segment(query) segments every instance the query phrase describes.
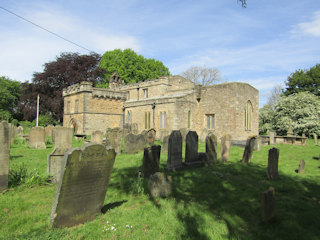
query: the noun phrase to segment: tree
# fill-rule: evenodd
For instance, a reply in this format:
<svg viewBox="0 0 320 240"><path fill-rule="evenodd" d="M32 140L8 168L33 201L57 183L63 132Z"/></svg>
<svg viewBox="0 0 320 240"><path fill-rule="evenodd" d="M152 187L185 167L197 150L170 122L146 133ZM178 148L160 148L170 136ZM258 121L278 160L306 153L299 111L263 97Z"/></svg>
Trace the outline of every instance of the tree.
<svg viewBox="0 0 320 240"><path fill-rule="evenodd" d="M125 83L132 83L140 81L144 81L150 79L158 78L162 76L166 76L171 75L167 67L165 67L163 63L154 59L147 59L141 55L139 55L130 49L120 50L122 49L116 49L112 51L108 51L104 53L99 64L99 66L105 70L104 81L103 87L107 87L108 85L110 76L114 73L117 72L122 79L123 79Z"/></svg>
<svg viewBox="0 0 320 240"><path fill-rule="evenodd" d="M292 126L294 133L300 135L304 133L310 135L313 133L320 134L320 97L316 96L313 94L306 92L299 92L286 97L284 96L279 100L275 106L275 110L273 118L273 124L275 129L278 133L283 135L286 134L289 126L290 118L292 121Z"/></svg>
<svg viewBox="0 0 320 240"><path fill-rule="evenodd" d="M287 80L285 84L286 84L286 89L284 92L285 95L288 96L291 94L301 92L307 91L317 96L320 96L320 64L318 64L313 67L312 67L308 70L298 70L290 75Z"/></svg>
<svg viewBox="0 0 320 240"><path fill-rule="evenodd" d="M267 104L271 106L272 108L273 110L276 104L280 99L283 93L283 90L281 85L276 85L272 88L271 93L271 95L269 96Z"/></svg>
<svg viewBox="0 0 320 240"><path fill-rule="evenodd" d="M12 118L14 118L18 117L17 107L20 95L21 95L21 83L17 81L15 81L1 75L0 80L0 119L5 120L11 121Z"/></svg>
<svg viewBox="0 0 320 240"><path fill-rule="evenodd" d="M275 112L271 104L265 104L259 111L259 134L261 135L266 134L268 130L270 131L274 131L273 127L273 123Z"/></svg>
<svg viewBox="0 0 320 240"><path fill-rule="evenodd" d="M37 96L39 93L40 99L40 114L51 116L58 121L62 121L63 115L63 103L62 90L66 87L82 81L88 81L94 84L99 83L102 79L104 72L98 65L100 59L100 55L93 53L86 55L80 55L77 53L63 53L55 59L57 60L47 63L45 63L43 72L39 73L39 72L33 74L32 83L23 83L23 91L19 103L19 108L23 114L23 119L31 121L36 117L36 106Z"/></svg>
<svg viewBox="0 0 320 240"><path fill-rule="evenodd" d="M218 69L206 67L204 66L191 66L185 71L181 74L184 77L188 79L196 84L200 84L204 86L213 84L213 83L221 80L220 76L220 72Z"/></svg>

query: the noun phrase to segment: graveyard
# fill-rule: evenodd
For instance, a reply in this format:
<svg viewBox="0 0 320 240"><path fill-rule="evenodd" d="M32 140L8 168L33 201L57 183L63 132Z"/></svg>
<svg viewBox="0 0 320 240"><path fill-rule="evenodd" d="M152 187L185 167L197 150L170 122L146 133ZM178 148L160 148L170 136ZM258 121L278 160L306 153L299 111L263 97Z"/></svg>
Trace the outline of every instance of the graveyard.
<svg viewBox="0 0 320 240"><path fill-rule="evenodd" d="M51 221L57 216L51 211L55 204L57 185L47 174L47 156L57 151L52 139L47 137L45 146L38 149L29 147L28 142L20 138L16 138L10 149L10 168L8 188L0 194L0 239L318 239L320 235L320 164L319 155L320 146L315 144L312 138L308 140L306 145L295 145L285 144L263 145L259 151L245 152L245 147L231 145L229 155L221 154L220 143L216 149L216 153L212 152L207 153L218 157L211 162L179 169L168 169L168 153L161 151L158 172L167 174L172 184L171 193L165 197L151 197L148 190L148 177L141 174L144 156L150 154L151 149L137 151L129 154L125 153L125 145L123 141L120 151L116 156L111 174L110 166L103 172L108 172L109 182L106 193L98 196L103 196L101 210L82 223L71 226L64 225L54 226ZM73 194L68 195L69 208L80 206L87 210L96 199L88 200L70 190ZM269 197L274 198L273 215L270 220L263 221L262 205ZM87 144L84 139L72 138L72 147L81 149L67 153L72 156L81 150L84 156ZM268 168L268 154L270 149L272 155L279 154L278 165L275 173L274 167ZM182 141L182 161L190 162L190 156L185 156L186 148L197 148ZM206 153L206 143L199 140L198 153ZM100 192L98 183L92 182L90 186ZM163 141L156 140L153 144L163 146ZM304 160L303 171L299 169L300 161ZM153 147L159 153L160 147ZM80 212L80 217L74 221L78 221L84 212ZM84 188L81 184L77 192ZM171 142L169 138L169 151ZM103 151L98 149L93 152Z"/></svg>

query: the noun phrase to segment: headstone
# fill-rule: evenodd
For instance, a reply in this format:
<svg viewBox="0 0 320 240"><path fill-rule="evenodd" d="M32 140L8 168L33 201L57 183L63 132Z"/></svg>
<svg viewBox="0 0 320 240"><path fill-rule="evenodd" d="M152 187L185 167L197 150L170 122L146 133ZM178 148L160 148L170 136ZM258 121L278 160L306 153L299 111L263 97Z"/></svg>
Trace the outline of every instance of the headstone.
<svg viewBox="0 0 320 240"><path fill-rule="evenodd" d="M254 141L254 146L253 150L256 151L260 151L261 150L262 140L260 136L256 136L255 140Z"/></svg>
<svg viewBox="0 0 320 240"><path fill-rule="evenodd" d="M175 130L170 134L168 142L168 156L167 165L166 169L170 171L171 170L173 170L177 168L181 168L182 166L182 137L180 131Z"/></svg>
<svg viewBox="0 0 320 240"><path fill-rule="evenodd" d="M183 142L186 142L186 137L189 131L187 128L180 128L180 132L182 137Z"/></svg>
<svg viewBox="0 0 320 240"><path fill-rule="evenodd" d="M107 131L106 141L108 145L115 150L117 154L121 154L122 141L124 133L122 129L117 127L118 128L114 128Z"/></svg>
<svg viewBox="0 0 320 240"><path fill-rule="evenodd" d="M54 128L54 126L53 125L49 125L45 127L45 132L46 136L52 137L52 132Z"/></svg>
<svg viewBox="0 0 320 240"><path fill-rule="evenodd" d="M68 150L72 148L72 144L73 130L72 128L58 127L60 128L55 128L53 129L53 133L55 137L55 147L53 151L47 157L47 173L51 176L53 177L53 182L57 182L60 177L61 173L61 168L63 163L64 155Z"/></svg>
<svg viewBox="0 0 320 240"><path fill-rule="evenodd" d="M272 180L276 180L278 177L278 165L279 153L279 149L275 148L273 148L269 150L268 155L268 162L267 173L268 179Z"/></svg>
<svg viewBox="0 0 320 240"><path fill-rule="evenodd" d="M153 145L156 137L156 130L152 128L153 129L148 130L146 136L146 141L150 144L148 145Z"/></svg>
<svg viewBox="0 0 320 240"><path fill-rule="evenodd" d="M318 138L317 134L313 133L314 140L314 144L317 145L318 143Z"/></svg>
<svg viewBox="0 0 320 240"><path fill-rule="evenodd" d="M251 160L254 147L255 141L256 141L256 137L254 136L249 138L248 137L246 144L242 159L242 163L249 163Z"/></svg>
<svg viewBox="0 0 320 240"><path fill-rule="evenodd" d="M125 137L125 140L124 149L126 153L131 154L137 153L140 151L144 150L145 147L147 143L144 135L140 134L136 135L131 133Z"/></svg>
<svg viewBox="0 0 320 240"><path fill-rule="evenodd" d="M205 142L206 138L206 137L208 134L208 129L204 128L201 130L200 136L200 140L203 142Z"/></svg>
<svg viewBox="0 0 320 240"><path fill-rule="evenodd" d="M269 135L269 141L270 145L276 144L275 143L275 132L271 132L270 130Z"/></svg>
<svg viewBox="0 0 320 240"><path fill-rule="evenodd" d="M160 155L161 150L161 146L159 145L153 145L153 146L146 148L144 148L144 152L142 168L142 173L144 177L149 178L149 176L159 171Z"/></svg>
<svg viewBox="0 0 320 240"><path fill-rule="evenodd" d="M169 136L170 133L169 132L167 129L160 129L159 132L160 133L156 135L159 135L159 139L157 139L163 142L164 137Z"/></svg>
<svg viewBox="0 0 320 240"><path fill-rule="evenodd" d="M221 139L221 146L220 155L222 162L227 162L229 158L229 155L231 143L231 135L227 134L228 135L224 135Z"/></svg>
<svg viewBox="0 0 320 240"><path fill-rule="evenodd" d="M162 150L163 153L168 153L168 148L169 136L165 136L163 139Z"/></svg>
<svg viewBox="0 0 320 240"><path fill-rule="evenodd" d="M94 219L96 215L100 213L104 202L109 181L116 155L114 150L106 150L105 146L101 144L88 143L79 148L74 148L68 151L65 155L62 169L62 173L58 182L57 190L51 214L50 223L52 227L70 227Z"/></svg>
<svg viewBox="0 0 320 240"><path fill-rule="evenodd" d="M11 123L10 125L9 123L10 129L10 145L14 144L14 142L16 131L16 127Z"/></svg>
<svg viewBox="0 0 320 240"><path fill-rule="evenodd" d="M293 136L292 122L291 118L289 121L289 125L287 133L287 136Z"/></svg>
<svg viewBox="0 0 320 240"><path fill-rule="evenodd" d="M45 131L43 127L34 127L30 129L29 138L29 147L31 148L40 149L44 149L46 148L45 141Z"/></svg>
<svg viewBox="0 0 320 240"><path fill-rule="evenodd" d="M185 157L185 163L189 163L196 162L198 159L198 136L196 132L194 131L189 131L186 136L186 140Z"/></svg>
<svg viewBox="0 0 320 240"><path fill-rule="evenodd" d="M59 125L56 125L56 126L52 128L52 141L54 145L55 143L55 134L54 136L55 132L54 129L59 129L63 127Z"/></svg>
<svg viewBox="0 0 320 240"><path fill-rule="evenodd" d="M266 223L268 222L274 217L275 213L275 190L273 187L269 187L269 189L262 193L261 198L261 203L262 207L261 208L262 222Z"/></svg>
<svg viewBox="0 0 320 240"><path fill-rule="evenodd" d="M158 172L150 176L148 185L150 194L153 198L163 197L164 198L170 196L172 192L172 177L170 176L168 176L163 173Z"/></svg>
<svg viewBox="0 0 320 240"><path fill-rule="evenodd" d="M206 151L208 162L208 164L212 164L217 163L217 137L213 134L209 134L206 138Z"/></svg>
<svg viewBox="0 0 320 240"><path fill-rule="evenodd" d="M8 123L4 121L3 121L1 122L0 123L0 192L4 191L8 186L8 175L9 169L10 149L10 128Z"/></svg>
<svg viewBox="0 0 320 240"><path fill-rule="evenodd" d="M305 161L303 160L301 160L298 168L298 173L303 174L305 173Z"/></svg>
<svg viewBox="0 0 320 240"><path fill-rule="evenodd" d="M16 135L19 137L23 137L23 133L24 135L23 131L23 127L22 126L18 126L16 129Z"/></svg>
<svg viewBox="0 0 320 240"><path fill-rule="evenodd" d="M98 130L93 132L92 131L91 138L91 142L102 144L103 142L103 137L104 133Z"/></svg>

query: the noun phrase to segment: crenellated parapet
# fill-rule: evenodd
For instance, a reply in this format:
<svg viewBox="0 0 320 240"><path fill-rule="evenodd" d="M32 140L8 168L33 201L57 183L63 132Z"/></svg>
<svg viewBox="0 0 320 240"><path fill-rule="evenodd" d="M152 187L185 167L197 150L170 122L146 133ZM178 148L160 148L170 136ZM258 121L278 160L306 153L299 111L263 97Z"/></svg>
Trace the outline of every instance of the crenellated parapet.
<svg viewBox="0 0 320 240"><path fill-rule="evenodd" d="M75 84L63 89L63 96L66 96L79 93L82 92L92 92L93 88L93 87L91 82L82 81L81 83Z"/></svg>

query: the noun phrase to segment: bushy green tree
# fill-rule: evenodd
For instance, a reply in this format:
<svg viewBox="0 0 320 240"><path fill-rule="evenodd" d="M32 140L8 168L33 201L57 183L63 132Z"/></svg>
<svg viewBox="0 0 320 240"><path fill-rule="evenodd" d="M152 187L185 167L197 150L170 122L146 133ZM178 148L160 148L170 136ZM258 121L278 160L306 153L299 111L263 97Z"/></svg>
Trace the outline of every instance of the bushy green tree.
<svg viewBox="0 0 320 240"><path fill-rule="evenodd" d="M48 115L40 115L38 121L38 126L47 127L45 126L51 125L55 125L59 123L51 116L47 114ZM32 122L32 125L33 127L36 126L36 120L35 118Z"/></svg>
<svg viewBox="0 0 320 240"><path fill-rule="evenodd" d="M290 75L287 80L285 84L286 84L286 88L284 92L285 95L288 96L294 93L302 92L307 91L315 95L320 96L320 64L315 65L317 66L312 67L308 70L298 70Z"/></svg>
<svg viewBox="0 0 320 240"><path fill-rule="evenodd" d="M12 118L17 117L18 113L17 108L18 101L21 94L21 83L17 81L15 81L1 75L0 80L0 119L5 120L11 121Z"/></svg>
<svg viewBox="0 0 320 240"><path fill-rule="evenodd" d="M300 135L304 134L310 135L313 133L320 135L320 97L314 95L308 92L301 92L288 96L284 96L279 100L275 106L275 111L271 123L274 127L278 134L285 135L289 127L290 118L292 121L292 127L295 135ZM273 115L271 113L270 117Z"/></svg>
<svg viewBox="0 0 320 240"><path fill-rule="evenodd" d="M143 56L136 53L130 49L120 50L122 49L116 49L114 50L105 52L102 57L99 66L106 71L104 78L105 78L105 82L98 86L103 87L107 87L108 85L110 76L114 73L117 72L122 79L127 83L132 83L140 81L144 81L150 79L158 78L161 76L166 76L171 75L167 67L165 67L163 63L154 59L147 59Z"/></svg>
<svg viewBox="0 0 320 240"><path fill-rule="evenodd" d="M273 121L275 112L272 105L270 104L265 104L259 111L259 134L261 135L266 134L268 130L270 131L274 131L273 126Z"/></svg>

